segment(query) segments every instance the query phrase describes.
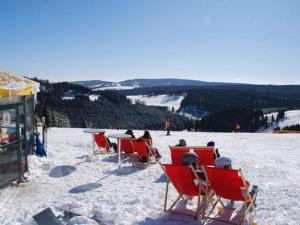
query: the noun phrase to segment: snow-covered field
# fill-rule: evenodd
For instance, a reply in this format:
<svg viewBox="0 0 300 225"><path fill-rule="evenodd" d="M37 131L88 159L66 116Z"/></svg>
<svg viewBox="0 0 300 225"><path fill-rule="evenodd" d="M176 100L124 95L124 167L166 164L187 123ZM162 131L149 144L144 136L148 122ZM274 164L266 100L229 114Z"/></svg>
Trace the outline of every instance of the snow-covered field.
<svg viewBox="0 0 300 225"><path fill-rule="evenodd" d="M30 157L30 172L27 174L29 181L20 187L10 186L0 190L0 225L36 224L31 217L47 207L51 207L55 213L60 213L54 208L60 206L69 207L87 215L94 215L103 220L119 225L158 225L201 224L188 217L169 215L162 212L166 178L158 164L153 165L145 169L133 168L130 161L125 161L121 169L117 169L117 158L115 154L93 156L91 137L81 129L51 128L48 134L48 158ZM258 225L298 225L300 220L300 150L300 135L295 134L247 133L213 133L171 132L171 136L165 136L165 131L151 131L155 145L162 154L162 162L170 162L169 145L175 145L180 138L185 138L189 145L204 145L209 141L214 140L221 154L232 158L234 168L242 168L245 176L251 183L259 185L258 205L256 219ZM68 224L95 224L82 217L82 223L78 218ZM123 130L106 130L106 134L123 133ZM137 137L142 135L143 131L134 131ZM173 190L170 195L173 200L176 194ZM214 222L210 225L216 225L221 223ZM70 171L69 175L63 173Z"/></svg>
<svg viewBox="0 0 300 225"><path fill-rule="evenodd" d="M92 88L94 91L103 90L101 91L106 90L124 90L133 89L138 87L138 85L130 86L123 86L123 85L119 83L115 83L115 85L108 85L106 86L100 85L100 88L99 86L95 86Z"/></svg>
<svg viewBox="0 0 300 225"><path fill-rule="evenodd" d="M172 110L173 107L176 110L178 110L182 101L184 98L184 96L176 95L158 95L154 96L140 95L135 95L133 96L128 96L126 97L132 101L132 103L141 102L145 104L145 105L154 106L161 106L168 107L169 110Z"/></svg>

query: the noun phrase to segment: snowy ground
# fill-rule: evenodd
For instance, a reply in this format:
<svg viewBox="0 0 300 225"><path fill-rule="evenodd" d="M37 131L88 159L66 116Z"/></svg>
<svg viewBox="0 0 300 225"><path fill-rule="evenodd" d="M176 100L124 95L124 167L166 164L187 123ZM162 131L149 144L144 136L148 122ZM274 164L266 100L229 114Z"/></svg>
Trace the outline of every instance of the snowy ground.
<svg viewBox="0 0 300 225"><path fill-rule="evenodd" d="M187 217L180 217L166 214L162 212L166 179L159 165L153 165L145 169L132 168L130 161L124 162L122 168L118 170L116 163L117 158L115 154L93 156L92 149L91 136L78 129L51 128L49 132L48 153L48 158L32 157L30 161L30 171L27 175L30 181L20 187L11 186L0 190L0 225L36 224L31 217L45 208L50 206L57 215L56 206L70 207L87 215L95 215L103 220L119 225L173 225L186 224L190 225L201 224ZM207 133L171 132L172 136L165 136L165 131L151 131L155 145L163 155L162 162L170 162L170 156L168 146L176 144L180 138L185 138L189 145L205 145L209 140L214 140L222 155L231 157L233 161L233 167L243 169L245 177L253 184L258 184L260 189L257 202L258 206L256 218L259 225L298 225L300 216L300 150L300 135L294 134L282 134L260 133L253 134L243 133ZM125 131L107 130L106 134L121 133ZM78 217L77 224L94 224L83 218L83 223L78 222ZM75 168L69 175L63 173L68 172L67 168ZM137 136L142 135L142 131L134 131ZM171 191L171 198L175 199L176 193ZM220 223L209 223L215 225Z"/></svg>
<svg viewBox="0 0 300 225"><path fill-rule="evenodd" d="M176 95L158 95L154 96L140 95L134 95L132 96L128 96L126 97L132 101L132 103L141 102L142 102L146 105L153 106L161 106L168 107L169 110L172 110L173 107L176 110L178 110L182 101L184 98L184 96Z"/></svg>

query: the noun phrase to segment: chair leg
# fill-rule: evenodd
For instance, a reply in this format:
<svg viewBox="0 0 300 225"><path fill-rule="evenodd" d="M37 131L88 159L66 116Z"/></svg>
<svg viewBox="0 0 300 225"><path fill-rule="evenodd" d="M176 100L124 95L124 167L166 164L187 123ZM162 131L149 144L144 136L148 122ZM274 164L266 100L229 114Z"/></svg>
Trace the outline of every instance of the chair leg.
<svg viewBox="0 0 300 225"><path fill-rule="evenodd" d="M178 197L167 211L171 211L172 209L177 203L183 195L184 194L180 194Z"/></svg>
<svg viewBox="0 0 300 225"><path fill-rule="evenodd" d="M167 203L167 198L168 194L169 184L170 183L168 179L166 186L165 198L164 203L164 211L166 211Z"/></svg>

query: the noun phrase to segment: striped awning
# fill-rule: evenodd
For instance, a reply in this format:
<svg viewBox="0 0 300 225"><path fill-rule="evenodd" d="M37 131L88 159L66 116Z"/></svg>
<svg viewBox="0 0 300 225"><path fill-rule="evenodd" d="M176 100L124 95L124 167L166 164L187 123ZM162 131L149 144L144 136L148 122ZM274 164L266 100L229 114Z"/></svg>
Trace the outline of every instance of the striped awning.
<svg viewBox="0 0 300 225"><path fill-rule="evenodd" d="M0 72L0 97L15 96L23 96L36 94L39 90L39 83L26 78L14 75L4 72Z"/></svg>

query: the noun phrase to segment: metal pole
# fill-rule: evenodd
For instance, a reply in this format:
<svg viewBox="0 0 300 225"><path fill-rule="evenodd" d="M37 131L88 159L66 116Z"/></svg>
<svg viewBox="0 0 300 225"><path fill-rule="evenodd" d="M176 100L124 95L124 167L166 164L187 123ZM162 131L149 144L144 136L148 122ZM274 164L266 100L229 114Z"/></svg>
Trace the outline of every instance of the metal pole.
<svg viewBox="0 0 300 225"><path fill-rule="evenodd" d="M21 182L22 170L22 159L21 150L22 146L21 143L20 126L20 119L19 106L17 106L16 109L16 130L17 146L17 155L18 171L18 183Z"/></svg>
<svg viewBox="0 0 300 225"><path fill-rule="evenodd" d="M95 154L95 134L94 133L90 133L92 134L92 142L93 150L93 154Z"/></svg>
<svg viewBox="0 0 300 225"><path fill-rule="evenodd" d="M117 138L118 150L118 166L120 170L121 167L121 143L120 138Z"/></svg>

